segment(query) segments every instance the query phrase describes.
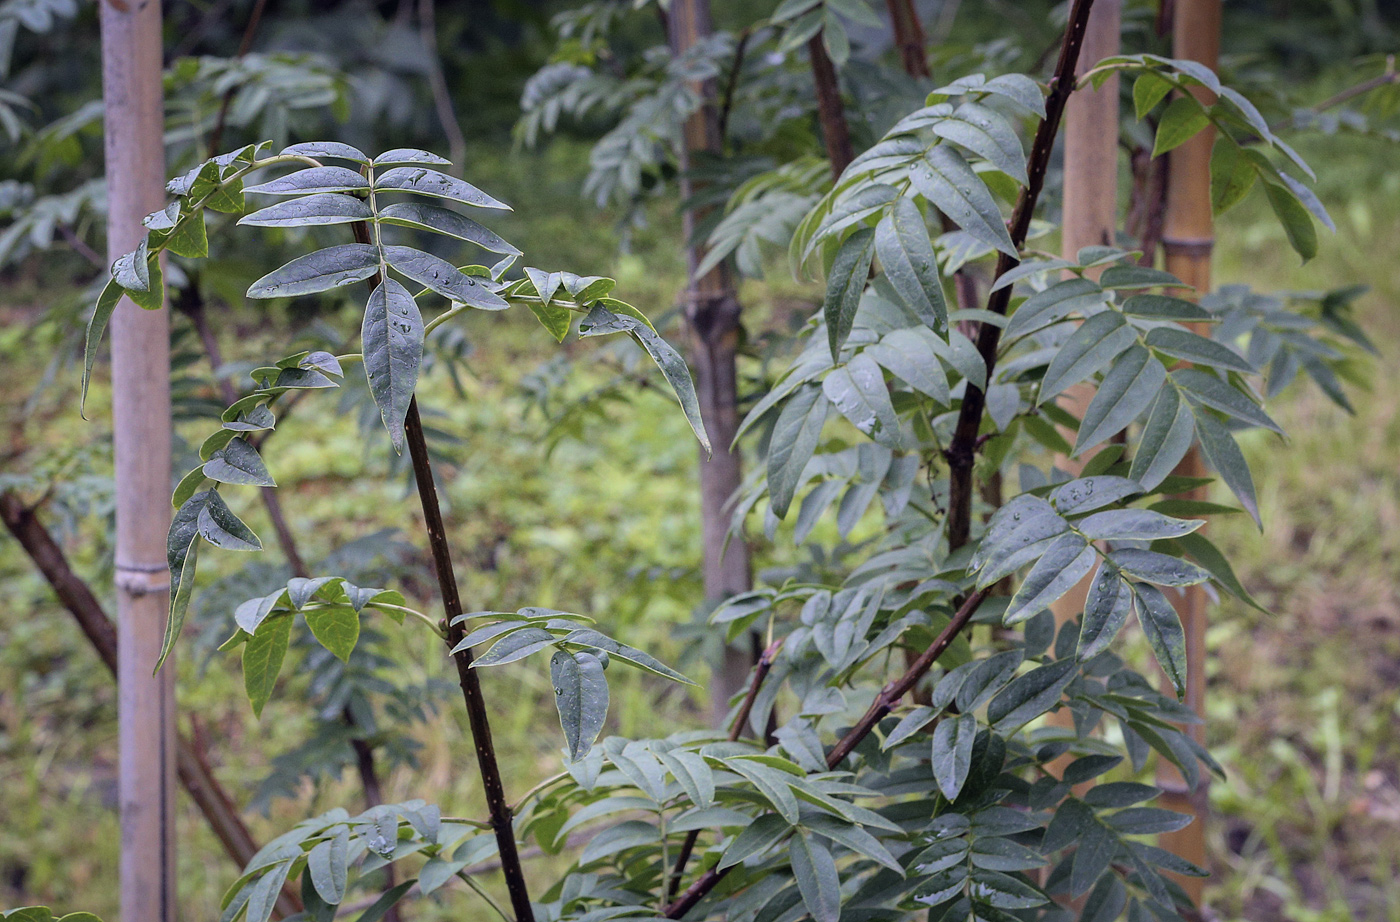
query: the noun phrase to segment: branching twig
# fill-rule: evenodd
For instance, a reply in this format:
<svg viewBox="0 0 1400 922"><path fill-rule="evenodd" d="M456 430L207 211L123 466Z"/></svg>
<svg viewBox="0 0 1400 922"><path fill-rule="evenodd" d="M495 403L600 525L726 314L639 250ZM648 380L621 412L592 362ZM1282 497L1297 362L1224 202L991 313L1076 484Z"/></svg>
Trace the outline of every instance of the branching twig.
<svg viewBox="0 0 1400 922"><path fill-rule="evenodd" d="M918 683L967 625L987 594L986 589L976 591L966 599L949 623L930 646L916 659L899 679L884 688L861 719L850 729L827 755L828 768L835 769L914 686ZM681 896L666 907L664 917L670 919L680 919L708 894L731 869L710 869L694 882Z"/></svg>
<svg viewBox="0 0 1400 922"><path fill-rule="evenodd" d="M1075 85L1075 73L1093 0L1075 0L1046 104L1047 115L1036 131L1028 164L1028 184L1020 194L1010 222L1010 238L1018 249L1026 240L1034 210L1043 186L1055 140L1068 98ZM955 432L946 453L950 468L949 481L950 505L948 520L948 536L951 549L963 547L970 537L972 503L974 494L972 479L976 451L975 446L985 405L985 392L969 385L961 406ZM982 324L977 339L978 350L985 364L989 381L994 369L1001 328L992 324ZM988 309L1003 316L1009 307L1011 285L992 292L988 300ZM1019 259L1003 253L998 258L994 278L998 278L1019 264Z"/></svg>
<svg viewBox="0 0 1400 922"><path fill-rule="evenodd" d="M1343 104L1355 98L1380 88L1400 82L1400 72L1397 71L1395 54L1387 55L1384 72L1379 75L1342 91L1327 99L1303 111L1314 115ZM1270 126L1270 130L1276 132L1294 127L1298 121L1296 113Z"/></svg>
<svg viewBox="0 0 1400 922"><path fill-rule="evenodd" d="M769 673L784 640L780 638L775 640L763 651L755 665L749 689L730 728L728 736L729 742L737 741L743 733L743 728L748 721L754 704L763 682ZM666 886L665 897L667 901L674 899L688 862L698 839L700 830L692 830L684 841Z"/></svg>

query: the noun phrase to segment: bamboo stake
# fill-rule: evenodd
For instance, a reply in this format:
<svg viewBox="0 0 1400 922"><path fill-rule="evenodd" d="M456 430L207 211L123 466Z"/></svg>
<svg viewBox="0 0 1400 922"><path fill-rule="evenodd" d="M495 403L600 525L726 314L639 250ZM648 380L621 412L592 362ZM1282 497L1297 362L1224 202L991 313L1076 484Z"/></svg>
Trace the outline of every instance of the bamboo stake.
<svg viewBox="0 0 1400 922"><path fill-rule="evenodd" d="M1116 73L1097 90L1085 88L1073 94L1066 105L1064 133L1064 166L1062 222L1062 258L1075 262L1082 247L1113 244L1117 219L1117 194L1119 102L1119 79ZM1119 53L1122 0L1098 0L1090 16L1076 76L1081 75L1103 59ZM1082 613L1092 576L1088 576L1051 607L1058 628ZM1081 417L1095 391L1090 385L1081 384L1069 389L1058 403L1077 417ZM1083 460L1057 457L1056 465L1076 475L1083 468ZM1066 708L1050 714L1050 723L1061 726L1072 726L1072 715ZM1067 756L1052 763L1051 770L1058 773L1068 761Z"/></svg>
<svg viewBox="0 0 1400 922"><path fill-rule="evenodd" d="M121 918L146 922L174 922L176 915L174 816L175 738L174 669L151 674L161 645L169 600L165 544L170 519L171 419L169 376L169 313L142 310L124 297L113 315L111 338L116 511L116 578L119 649L118 684ZM161 7L158 3L123 3L107 0L100 5L108 203L108 254L110 261L136 248L142 236L141 218L164 205Z"/></svg>
<svg viewBox="0 0 1400 922"><path fill-rule="evenodd" d="M1212 250L1214 242L1209 163L1215 133L1207 129L1173 151L1169 155L1167 200L1163 240L1166 268L1200 293L1210 291ZM1165 791L1161 806L1195 815L1196 820L1184 829L1161 837L1161 845L1201 867L1206 865L1204 828L1208 809L1206 779L1193 791L1188 790L1178 770L1164 762L1158 772L1158 783ZM1221 0L1176 0L1173 21L1173 53L1176 58L1195 60L1214 70L1218 67L1221 33ZM1207 601L1203 587L1195 586L1182 591L1174 599L1185 630L1188 668L1186 703L1197 715L1204 715L1206 609ZM1193 448L1176 472L1186 476L1201 476L1205 470L1199 451ZM1178 881L1199 906L1203 893L1203 881L1198 878L1183 878ZM1215 99L1202 87L1192 89L1207 104ZM1199 724L1187 729L1199 742L1203 735ZM1192 498L1204 498L1203 491L1196 491ZM1209 336L1208 328L1195 330Z"/></svg>
<svg viewBox="0 0 1400 922"><path fill-rule="evenodd" d="M721 263L700 276L695 271L706 254L702 243L687 245L688 280L683 306L691 341L690 357L702 416L714 450L708 458L701 452L699 467L703 552L703 577L706 602L713 604L752 587L750 548L740 535L728 541L730 499L742 484L742 457L731 446L738 429L737 343L739 338L741 311L735 281L727 263ZM714 79L694 84L703 104L685 121L680 156L680 190L682 200L690 199L696 191L691 172L694 154L720 154L723 145ZM758 652L726 647L722 665L713 678L711 697L711 723L722 727L732 696L742 689ZM679 56L712 34L709 0L674 0L668 16L669 39L674 53ZM696 225L705 218L702 209L687 209L683 215L683 234L693 241ZM742 62L742 43L734 59L731 87Z"/></svg>

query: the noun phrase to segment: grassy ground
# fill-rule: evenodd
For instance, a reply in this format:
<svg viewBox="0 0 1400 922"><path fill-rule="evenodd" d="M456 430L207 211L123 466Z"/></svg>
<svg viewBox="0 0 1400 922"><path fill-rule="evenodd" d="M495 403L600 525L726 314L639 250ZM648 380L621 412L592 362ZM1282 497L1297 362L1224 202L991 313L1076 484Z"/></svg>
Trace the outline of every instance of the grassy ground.
<svg viewBox="0 0 1400 922"><path fill-rule="evenodd" d="M1388 274L1400 251L1400 180L1386 175L1378 150L1363 142L1330 143L1318 161L1340 232L1301 270L1270 220L1249 202L1223 220L1216 278L1269 290L1370 282L1363 313L1382 348L1378 381L1348 418L1305 387L1288 392L1271 408L1292 435L1288 445L1266 437L1249 440L1266 521L1262 536L1238 518L1211 526L1272 616L1225 603L1212 627L1211 737L1231 776L1214 788L1212 905L1222 919L1400 920L1400 743L1389 730L1400 714L1400 600L1395 578L1400 537L1400 399L1383 380L1400 350L1400 281ZM434 423L464 440L443 478L468 605L508 608L533 603L588 612L646 647L679 656L670 626L686 621L698 596L693 447L680 416L661 397L647 392L545 457L542 426L519 383L557 350L533 321L481 317L465 327L472 349L460 396L440 374L431 380L424 403L445 414ZM111 683L12 542L0 544L0 906L42 901L115 915L114 708ZM469 178L518 208L500 229L546 267L612 272L622 294L655 315L666 311L680 280L669 215L634 235L632 252L618 257L614 230L574 196L579 153L562 147L543 157L475 157ZM362 446L353 427L323 399L320 413L298 409L267 454L292 519L312 560L372 528L414 526L415 503L383 448ZM221 778L245 802L267 770L269 757L299 741L309 727L295 675L255 722L244 704L234 659L188 652L179 663L182 705L198 719ZM39 373L41 351L26 340L44 293L18 291L1 305L0 362L0 423L10 447L28 446L15 468L56 464L104 438L105 392L96 391L86 425L74 413L71 368L32 407L21 404ZM558 741L548 686L537 667L525 664L490 673L498 737L512 790L555 769ZM472 814L480 803L462 710L451 700L418 731L420 770L397 769L385 781L389 800L424 796L451 812ZM616 703L607 731L636 736L698 721L704 697L612 673ZM181 916L211 918L232 872L192 806L181 802ZM352 771L342 779L273 802L270 815L251 818L262 839L307 815L359 799ZM235 312L222 328L231 359L282 354L287 320ZM446 661L420 632L391 630L387 648L414 680L445 677ZM103 579L103 492L89 496L96 518L74 523L69 546L79 571ZM780 279L745 292L760 325L805 292ZM414 919L448 918L453 901L414 910ZM210 555L209 575L244 562ZM249 522L268 535L260 508L246 506ZM205 434L198 423L181 431L192 440ZM227 612L205 611L197 619L222 620Z"/></svg>

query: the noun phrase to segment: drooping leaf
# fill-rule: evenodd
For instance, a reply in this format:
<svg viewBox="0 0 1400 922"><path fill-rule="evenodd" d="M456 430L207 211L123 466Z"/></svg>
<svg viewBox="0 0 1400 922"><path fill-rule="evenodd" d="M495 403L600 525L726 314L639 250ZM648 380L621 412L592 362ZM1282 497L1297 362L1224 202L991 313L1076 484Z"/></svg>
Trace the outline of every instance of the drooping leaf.
<svg viewBox="0 0 1400 922"><path fill-rule="evenodd" d="M767 462L769 494L774 514L781 518L785 517L802 474L816 448L831 404L820 386L809 383L796 391L785 405L774 426Z"/></svg>
<svg viewBox="0 0 1400 922"><path fill-rule="evenodd" d="M1136 341L1136 332L1124 320L1121 314L1114 311L1105 311L1086 320L1055 354L1041 381L1036 403L1043 403L1059 394L1067 388L1084 380L1110 362Z"/></svg>
<svg viewBox="0 0 1400 922"><path fill-rule="evenodd" d="M104 286L98 298L86 328L84 352L84 368L81 386L80 413L84 407L99 344L112 315L124 292L120 285L114 280L109 280Z"/></svg>
<svg viewBox="0 0 1400 922"><path fill-rule="evenodd" d="M1153 403L1166 380L1166 370L1162 364L1141 346L1133 346L1120 355L1104 378L1084 414L1076 441L1074 451L1076 455L1096 445L1125 428Z"/></svg>
<svg viewBox="0 0 1400 922"><path fill-rule="evenodd" d="M203 472L209 479L228 484L272 487L276 486L256 449L242 437L234 437L222 448L213 453L203 467Z"/></svg>
<svg viewBox="0 0 1400 922"><path fill-rule="evenodd" d="M577 760L586 756L604 725L609 705L609 691L601 661L591 653L558 651L550 660L550 673L562 728L564 732L570 760Z"/></svg>
<svg viewBox="0 0 1400 922"><path fill-rule="evenodd" d="M1187 330L1168 327L1158 327L1147 334L1145 341L1148 346L1168 355L1195 363L1250 374L1256 373L1254 367L1235 351L1222 344Z"/></svg>
<svg viewBox="0 0 1400 922"><path fill-rule="evenodd" d="M906 197L899 199L889 213L879 221L875 233L875 251L886 277L905 305L933 331L941 333L947 329L947 305L937 267L937 261L923 217L912 200Z"/></svg>
<svg viewBox="0 0 1400 922"><path fill-rule="evenodd" d="M1233 436L1227 428L1207 412L1200 411L1195 414L1196 428L1199 435L1202 450L1207 460L1221 477L1256 523L1262 527L1253 481L1248 465Z"/></svg>
<svg viewBox="0 0 1400 922"><path fill-rule="evenodd" d="M1116 509L1093 514L1076 524L1085 536L1092 540L1118 541L1123 540L1154 540L1179 537L1194 531L1205 523L1201 520L1186 520L1174 518L1144 509Z"/></svg>
<svg viewBox="0 0 1400 922"><path fill-rule="evenodd" d="M1132 612L1133 595L1129 587L1124 583L1118 570L1110 564L1101 565L1091 584L1086 598L1076 654L1081 661L1090 659L1106 649L1126 623Z"/></svg>
<svg viewBox="0 0 1400 922"><path fill-rule="evenodd" d="M266 619L244 646L242 660L245 690L255 715L259 716L272 693L287 650L293 620L291 615L282 615Z"/></svg>
<svg viewBox="0 0 1400 922"><path fill-rule="evenodd" d="M1077 312L1081 313L1096 309L1106 302L1106 296L1102 288L1092 280L1076 277L1057 283L1029 297L1016 308L1004 331L1005 338L1012 339L1034 331Z"/></svg>
<svg viewBox="0 0 1400 922"><path fill-rule="evenodd" d="M207 500L199 512L197 520L197 531L200 537L221 550L257 551L262 549L260 541L250 528L235 515L216 491L208 491Z"/></svg>
<svg viewBox="0 0 1400 922"><path fill-rule="evenodd" d="M1093 566L1097 555L1082 536L1072 532L1062 535L1047 547L1011 600L1003 617L1004 624L1013 625L1026 620L1049 606L1072 588Z"/></svg>
<svg viewBox="0 0 1400 922"><path fill-rule="evenodd" d="M308 854L308 868L315 890L325 902L331 905L338 905L344 898L348 865L349 829L340 825L332 837L317 844Z"/></svg>
<svg viewBox="0 0 1400 922"><path fill-rule="evenodd" d="M895 449L904 447L898 419L896 415L880 368L867 352L861 352L845 365L833 370L823 381L822 389L828 399L856 428L878 442Z"/></svg>
<svg viewBox="0 0 1400 922"><path fill-rule="evenodd" d="M840 879L835 862L829 850L804 831L793 837L790 855L791 865L804 903L814 922L838 922L841 915L841 890Z"/></svg>
<svg viewBox="0 0 1400 922"><path fill-rule="evenodd" d="M393 279L385 279L370 295L362 323L362 345L365 369L370 390L396 450L402 450L404 435L404 421L417 383L423 350L424 326L417 304L407 289Z"/></svg>
<svg viewBox="0 0 1400 922"><path fill-rule="evenodd" d="M360 621L358 612L350 605L327 605L306 609L304 614L307 624L313 635L326 649L342 661L347 662L358 640L360 632Z"/></svg>
<svg viewBox="0 0 1400 922"><path fill-rule="evenodd" d="M915 189L963 230L979 241L1015 258L1018 254L1007 229L1005 220L985 184L955 149L947 145L936 145L930 149L925 159L911 166L910 177Z"/></svg>
<svg viewBox="0 0 1400 922"><path fill-rule="evenodd" d="M1165 387L1159 392L1146 421L1130 468L1129 477L1141 483L1145 489L1154 489L1173 471L1189 449L1195 433L1194 418L1189 405L1180 396L1175 387Z"/></svg>
<svg viewBox="0 0 1400 922"><path fill-rule="evenodd" d="M1305 262L1316 256L1318 245L1316 229L1309 211L1288 188L1267 181L1263 185L1269 204L1282 225L1291 246Z"/></svg>
<svg viewBox="0 0 1400 922"><path fill-rule="evenodd" d="M1184 368L1173 371L1172 378L1174 382L1188 392L1190 396L1209 407L1252 425L1263 427L1282 435L1282 429L1245 393L1215 375L1192 368Z"/></svg>
<svg viewBox="0 0 1400 922"><path fill-rule="evenodd" d="M832 360L838 362L841 349L850 333L874 254L874 232L867 228L857 231L843 241L837 252L828 275L824 311Z"/></svg>
<svg viewBox="0 0 1400 922"><path fill-rule="evenodd" d="M1210 124L1209 117L1199 102L1189 95L1179 95L1171 101L1163 112L1157 128L1152 155L1154 158L1172 150L1189 140Z"/></svg>
<svg viewBox="0 0 1400 922"><path fill-rule="evenodd" d="M172 649L183 627L192 591L197 560L199 518L214 491L206 491L192 495L173 515L167 539L167 562L170 573L170 608L160 654L155 665L155 672L159 670Z"/></svg>
<svg viewBox="0 0 1400 922"><path fill-rule="evenodd" d="M520 250L483 225L459 213L443 207L420 202L400 202L382 206L379 215L382 223L422 228L476 244L489 252L517 256L522 255Z"/></svg>
<svg viewBox="0 0 1400 922"><path fill-rule="evenodd" d="M1171 682L1179 698L1184 698L1186 692L1187 672L1187 658L1184 632L1178 615L1174 607L1162 591L1147 583L1139 583L1132 586L1137 599L1136 609L1140 625L1156 659Z"/></svg>
<svg viewBox="0 0 1400 922"><path fill-rule="evenodd" d="M246 187L244 191L278 195L304 195L314 193L356 192L368 190L370 186L368 179L355 170L337 166L319 166L296 171L258 185Z"/></svg>

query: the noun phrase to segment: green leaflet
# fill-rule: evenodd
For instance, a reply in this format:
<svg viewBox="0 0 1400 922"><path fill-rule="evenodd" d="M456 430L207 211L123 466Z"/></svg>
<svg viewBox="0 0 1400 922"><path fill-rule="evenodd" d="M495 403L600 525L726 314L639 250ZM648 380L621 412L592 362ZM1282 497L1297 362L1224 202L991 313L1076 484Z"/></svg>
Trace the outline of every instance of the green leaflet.
<svg viewBox="0 0 1400 922"><path fill-rule="evenodd" d="M915 189L963 230L979 241L1014 258L1018 256L1002 215L985 184L955 149L947 145L939 145L930 149L924 160L914 164L910 171L910 178Z"/></svg>
<svg viewBox="0 0 1400 922"><path fill-rule="evenodd" d="M856 428L876 441L893 449L903 448L903 439L898 418L893 407L880 368L867 352L861 352L845 365L835 369L824 379L822 389L828 399Z"/></svg>
<svg viewBox="0 0 1400 922"><path fill-rule="evenodd" d="M404 191L456 201L476 207L510 211L510 207L464 181L435 170L415 166L407 167L395 167L375 177L374 186L376 192L393 191Z"/></svg>
<svg viewBox="0 0 1400 922"><path fill-rule="evenodd" d="M379 270L379 253L375 247L356 243L329 247L297 258L255 282L247 291L247 297L258 299L300 296L326 291L366 279Z"/></svg>
<svg viewBox="0 0 1400 922"><path fill-rule="evenodd" d="M424 324L416 302L406 288L393 279L385 279L370 295L362 323L362 345L365 370L371 392L396 451L402 451L405 419L417 383L423 352Z"/></svg>
<svg viewBox="0 0 1400 922"><path fill-rule="evenodd" d="M291 614L281 614L266 618L243 647L242 660L245 690L255 715L259 716L271 695L287 651L293 619Z"/></svg>
<svg viewBox="0 0 1400 922"><path fill-rule="evenodd" d="M561 725L564 732L570 760L578 760L587 755L604 724L609 706L609 692L603 666L598 657L588 652L569 652L560 650L550 660L550 673Z"/></svg>
<svg viewBox="0 0 1400 922"><path fill-rule="evenodd" d="M1136 333L1116 311L1105 311L1087 319L1055 354L1040 384L1037 399L1038 404L1053 398L1069 387L1083 381L1114 359L1136 341Z"/></svg>
<svg viewBox="0 0 1400 922"><path fill-rule="evenodd" d="M238 225L285 227L329 225L371 220L372 214L367 203L353 196L335 193L318 193L281 202L240 218Z"/></svg>
<svg viewBox="0 0 1400 922"><path fill-rule="evenodd" d="M897 200L890 212L881 219L875 230L875 250L886 278L904 303L927 327L940 334L947 330L947 306L931 240L922 215L912 200L906 197Z"/></svg>
<svg viewBox="0 0 1400 922"><path fill-rule="evenodd" d="M1107 439L1128 426L1152 404L1166 380L1166 371L1163 365L1142 346L1133 346L1120 355L1102 381L1081 422L1074 450L1077 455Z"/></svg>
<svg viewBox="0 0 1400 922"><path fill-rule="evenodd" d="M1181 145L1207 127L1211 123L1209 117L1199 102L1189 95L1179 95L1171 101L1163 112L1157 128L1152 155L1154 158Z"/></svg>
<svg viewBox="0 0 1400 922"><path fill-rule="evenodd" d="M328 605L305 609L304 614L308 627L315 638L330 652L342 661L347 662L357 642L360 631L359 613L350 605Z"/></svg>
<svg viewBox="0 0 1400 922"><path fill-rule="evenodd" d="M1138 582L1131 587L1137 598L1136 609L1140 625L1158 662L1173 685L1179 699L1184 699L1187 679L1187 658L1184 632L1175 608L1162 592L1153 585Z"/></svg>
<svg viewBox="0 0 1400 922"><path fill-rule="evenodd" d="M824 311L832 360L839 361L841 349L850 334L874 255L874 232L867 228L855 232L841 243L828 274Z"/></svg>
<svg viewBox="0 0 1400 922"><path fill-rule="evenodd" d="M829 850L803 831L791 839L790 861L803 901L814 922L838 922L841 914L841 885L835 862Z"/></svg>
<svg viewBox="0 0 1400 922"><path fill-rule="evenodd" d="M948 717L940 721L934 731L932 745L932 770L939 789L950 802L956 799L967 779L971 766L972 748L977 732L977 720L972 714L964 713L954 717Z"/></svg>
<svg viewBox="0 0 1400 922"><path fill-rule="evenodd" d="M368 190L370 186L368 179L355 170L337 166L321 166L301 170L281 176L262 184L246 187L244 191L276 195L304 195L316 193L358 192Z"/></svg>
<svg viewBox="0 0 1400 922"><path fill-rule="evenodd" d="M781 518L785 517L802 474L817 447L822 429L827 418L830 402L819 385L807 384L793 394L785 405L774 426L767 463L769 493L774 514Z"/></svg>

